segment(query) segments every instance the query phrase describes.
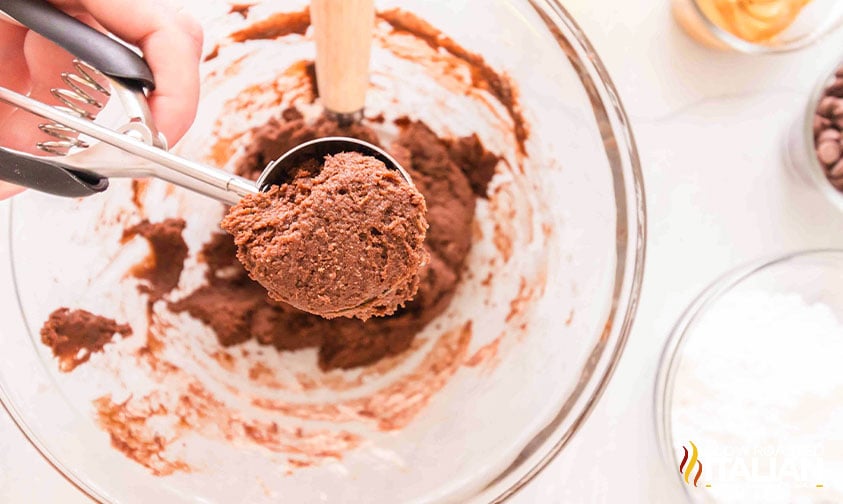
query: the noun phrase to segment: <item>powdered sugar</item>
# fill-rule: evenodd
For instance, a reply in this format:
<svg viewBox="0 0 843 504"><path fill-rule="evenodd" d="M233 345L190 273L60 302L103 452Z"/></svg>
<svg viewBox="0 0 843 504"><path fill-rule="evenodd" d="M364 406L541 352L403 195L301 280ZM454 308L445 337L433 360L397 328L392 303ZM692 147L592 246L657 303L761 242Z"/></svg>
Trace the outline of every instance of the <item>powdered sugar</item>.
<svg viewBox="0 0 843 504"><path fill-rule="evenodd" d="M712 498L718 502L843 502L843 367L843 325L829 306L821 303L808 303L798 294L773 294L758 290L738 290L721 297L702 317L687 338L675 377L672 413L673 444L681 459L683 445L696 444L704 470L698 486L688 488L690 494L701 499Z"/></svg>

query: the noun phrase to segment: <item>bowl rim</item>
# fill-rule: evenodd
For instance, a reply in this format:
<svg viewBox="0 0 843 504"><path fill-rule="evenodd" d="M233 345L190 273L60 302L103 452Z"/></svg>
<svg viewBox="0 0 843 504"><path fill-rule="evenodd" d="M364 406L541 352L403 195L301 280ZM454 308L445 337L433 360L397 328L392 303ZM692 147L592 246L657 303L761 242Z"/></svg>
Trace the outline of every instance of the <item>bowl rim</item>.
<svg viewBox="0 0 843 504"><path fill-rule="evenodd" d="M639 154L629 119L607 70L583 31L559 0L526 0L546 25L577 74L590 100L611 170L616 207L616 260L611 305L599 335L575 390L562 406L558 414L526 447L509 468L468 499L474 502L503 502L514 496L539 474L559 454L585 422L603 394L617 366L630 334L638 307L643 279L646 251L647 217L644 183ZM37 434L30 429L0 382L0 403L21 432L47 463L85 496L97 502L107 502L107 498L54 456ZM9 204L9 219L14 212Z"/></svg>
<svg viewBox="0 0 843 504"><path fill-rule="evenodd" d="M733 268L722 274L709 284L699 293L682 313L670 332L659 359L657 373L653 389L654 426L663 470L668 473L677 475L673 450L672 421L671 412L675 377L681 361L681 352L686 342L689 331L700 316L704 314L727 293L758 274L787 263L813 257L833 257L843 260L843 249L833 248L812 248L756 260ZM681 488L689 502L694 502L694 497L690 494L688 485L682 484L682 479L672 476L668 478L674 482L677 488Z"/></svg>
<svg viewBox="0 0 843 504"><path fill-rule="evenodd" d="M565 403L558 414L526 447L533 446L538 440L540 446L530 454L521 453L510 467L483 489L471 502L502 503L518 493L556 458L588 418L607 387L619 362L631 331L639 303L643 279L646 251L647 217L643 175L637 146L628 116L608 71L581 27L559 0L527 0L554 36L570 64L576 69L582 85L589 96L612 171L617 209L617 260L612 305L598 342L589 358L592 373L583 374L575 392ZM509 477L508 471L518 469L529 458L537 459L521 476ZM574 418L567 418L569 412L579 410Z"/></svg>

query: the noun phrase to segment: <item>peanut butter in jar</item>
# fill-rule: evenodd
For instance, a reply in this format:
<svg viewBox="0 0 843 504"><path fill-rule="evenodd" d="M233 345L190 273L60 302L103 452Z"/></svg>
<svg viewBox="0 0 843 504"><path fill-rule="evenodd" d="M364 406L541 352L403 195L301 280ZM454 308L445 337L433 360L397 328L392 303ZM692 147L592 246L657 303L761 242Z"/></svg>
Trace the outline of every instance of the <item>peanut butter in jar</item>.
<svg viewBox="0 0 843 504"><path fill-rule="evenodd" d="M829 0L672 0L673 13L680 25L697 41L713 47L754 53L786 50L804 46L835 26L843 13L842 5Z"/></svg>
<svg viewBox="0 0 843 504"><path fill-rule="evenodd" d="M771 39L786 29L793 23L802 10L811 0L697 0L697 4L709 20L722 29L748 42L761 42Z"/></svg>

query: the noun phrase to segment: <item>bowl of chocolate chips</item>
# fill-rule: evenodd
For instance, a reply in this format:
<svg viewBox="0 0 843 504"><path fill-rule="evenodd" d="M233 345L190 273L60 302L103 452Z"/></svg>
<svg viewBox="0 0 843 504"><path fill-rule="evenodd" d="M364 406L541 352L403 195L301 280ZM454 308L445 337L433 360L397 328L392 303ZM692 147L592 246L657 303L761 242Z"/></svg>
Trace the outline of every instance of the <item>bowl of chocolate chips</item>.
<svg viewBox="0 0 843 504"><path fill-rule="evenodd" d="M843 65L837 62L833 68L824 70L819 81L809 97L805 114L795 125L787 145L788 156L791 164L801 173L802 177L822 193L835 205L843 210L843 134Z"/></svg>
<svg viewBox="0 0 843 504"><path fill-rule="evenodd" d="M365 204L369 185L393 183L378 165L369 168L379 177L331 178L343 156L308 164L306 175L331 181L317 190L311 181L299 178L250 203L230 207L158 180L114 181L103 194L76 201L27 192L0 206L0 290L4 345L0 377L0 400L34 446L78 490L99 502L497 502L513 495L565 449L601 396L621 355L635 315L643 271L646 215L638 156L625 113L605 68L578 26L557 0L377 1L366 111L357 123L338 123L323 112L314 69L314 43L308 1L290 0L233 5L225 0L180 1L203 23L206 33L199 114L175 153L255 180L267 164L294 146L323 137L353 137L383 149L407 171L417 191L408 201L425 217L406 229L374 210L356 227L323 232L330 207L303 206L317 200ZM382 241L388 236L412 237L413 276L394 275L399 294L362 316L319 315L323 293L342 289L355 296L384 290L381 277L402 247L359 248L362 259L353 256L356 240ZM279 268L297 276L270 278L302 294L294 299L268 293L254 263L268 250L281 258ZM343 249L343 266L323 277L317 259ZM262 220L255 211L272 204L284 208L286 219Z"/></svg>

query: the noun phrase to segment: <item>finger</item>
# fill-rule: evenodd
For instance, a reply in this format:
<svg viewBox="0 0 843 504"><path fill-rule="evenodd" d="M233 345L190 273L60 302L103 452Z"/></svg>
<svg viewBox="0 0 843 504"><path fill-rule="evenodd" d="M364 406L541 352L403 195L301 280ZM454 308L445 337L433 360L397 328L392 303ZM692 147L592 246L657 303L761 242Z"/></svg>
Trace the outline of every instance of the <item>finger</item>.
<svg viewBox="0 0 843 504"><path fill-rule="evenodd" d="M73 72L72 55L50 41L31 31L26 34L23 46L23 52L29 72L30 80L30 97L40 102L51 105L61 105L58 99L52 95L51 88L67 88L61 77L62 72ZM40 123L50 122L24 110L15 110L6 119L3 126L3 138L4 144L12 148L28 152L38 152L35 146L37 142L50 139L37 129Z"/></svg>
<svg viewBox="0 0 843 504"><path fill-rule="evenodd" d="M82 5L107 29L122 39L140 47L156 78L156 88L150 97L150 106L157 126L171 144L176 142L192 123L198 102L199 90L199 77L198 70L202 47L202 30L198 23L188 15L173 8L169 3L146 0L112 0L105 2L98 0L81 0ZM125 16L126 12L131 12L132 16Z"/></svg>
<svg viewBox="0 0 843 504"><path fill-rule="evenodd" d="M1 181L0 182L0 201L8 198L23 191L24 188L16 185Z"/></svg>
<svg viewBox="0 0 843 504"><path fill-rule="evenodd" d="M0 73L0 85L20 93L27 93L30 84L29 74L24 55L23 48L26 32L25 28L0 21L0 59L3 63L3 67ZM12 106L0 103L0 132L5 119L15 110Z"/></svg>

